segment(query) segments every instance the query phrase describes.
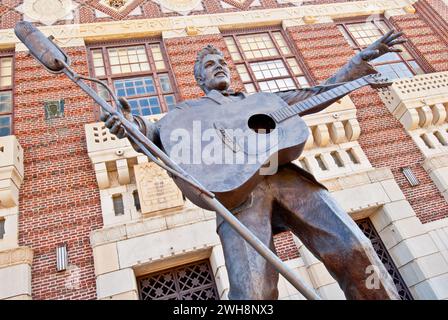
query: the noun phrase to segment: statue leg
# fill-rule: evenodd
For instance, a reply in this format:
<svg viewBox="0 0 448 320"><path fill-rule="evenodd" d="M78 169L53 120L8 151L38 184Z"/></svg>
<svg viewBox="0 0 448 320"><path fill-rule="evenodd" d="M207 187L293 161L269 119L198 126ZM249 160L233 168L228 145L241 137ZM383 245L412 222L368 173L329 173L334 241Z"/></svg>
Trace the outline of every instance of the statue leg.
<svg viewBox="0 0 448 320"><path fill-rule="evenodd" d="M279 173L267 179L270 191L274 195L275 205L279 207L279 211L274 211L274 221L282 227L288 228L299 237L306 247L320 260L324 263L330 273L338 282L345 294L347 299L399 299L396 288L390 276L374 250L371 243L365 236L353 220L332 197L328 191L304 178L291 167L287 166L280 169ZM378 271L378 286L371 285L372 270Z"/></svg>
<svg viewBox="0 0 448 320"><path fill-rule="evenodd" d="M262 257L238 234L224 220L218 228L218 233L222 243L226 266L228 273L230 285L229 299L234 300L244 300L248 299L255 300L274 300L278 298L278 292L277 288L278 280L278 274L274 268ZM271 195L266 193L263 181L258 187L254 189L251 204L246 206L240 211L234 213L239 220L256 236L267 246L274 250L272 234L271 219L271 211L273 199Z"/></svg>

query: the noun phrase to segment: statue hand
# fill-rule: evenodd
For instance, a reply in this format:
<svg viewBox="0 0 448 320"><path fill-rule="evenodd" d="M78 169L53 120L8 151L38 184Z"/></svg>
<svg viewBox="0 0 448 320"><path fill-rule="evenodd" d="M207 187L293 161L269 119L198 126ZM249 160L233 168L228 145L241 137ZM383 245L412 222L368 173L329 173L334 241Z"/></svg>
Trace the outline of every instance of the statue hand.
<svg viewBox="0 0 448 320"><path fill-rule="evenodd" d="M359 53L362 60L366 61L370 61L382 56L387 53L392 52L398 53L403 51L402 50L393 46L398 45L405 43L407 40L403 39L399 39L403 34L403 32L395 32L393 29L379 39L374 42L366 48Z"/></svg>
<svg viewBox="0 0 448 320"><path fill-rule="evenodd" d="M100 118L104 122L106 126L112 134L116 135L120 139L126 138L126 132L117 116L113 116L108 113L103 113ZM125 98L121 97L120 96L119 100L121 107L122 112L125 118L131 122L135 122L134 118L131 112L131 108L128 102Z"/></svg>

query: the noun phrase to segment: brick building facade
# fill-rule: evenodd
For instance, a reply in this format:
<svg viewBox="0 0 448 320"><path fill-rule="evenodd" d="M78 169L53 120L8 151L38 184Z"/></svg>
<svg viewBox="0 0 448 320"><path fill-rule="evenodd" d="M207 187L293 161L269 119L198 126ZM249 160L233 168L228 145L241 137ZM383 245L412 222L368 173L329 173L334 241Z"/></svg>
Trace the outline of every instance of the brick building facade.
<svg viewBox="0 0 448 320"><path fill-rule="evenodd" d="M359 50L392 28L403 31L407 41L402 52L374 62L377 69L393 78L394 83L389 90L380 92L367 88L349 95L322 112L304 117L312 133L297 164L314 174L330 191L370 238L382 260L387 263L404 299L448 299L448 2L443 0L312 1L286 0L52 0L3 0L0 6L0 299L160 299L169 297L212 298L227 299L229 284L220 242L215 232L215 214L198 208L185 199L165 173L132 149L128 141L116 139L99 121L99 107L65 76L49 74L30 56L11 30L19 20L33 21L46 35L55 35L55 40L70 56L73 68L80 74L94 76L108 83L118 95L127 97L131 102L133 111L156 121L177 102L203 96L193 77L193 64L197 51L209 43L223 51L232 73L232 90L249 92L297 89L320 83L335 73ZM306 249L298 238L287 232L274 237L277 254L325 299L345 298L343 293L323 265ZM280 299L304 299L282 277L279 282ZM182 292L183 277L200 279L200 290L189 284Z"/></svg>

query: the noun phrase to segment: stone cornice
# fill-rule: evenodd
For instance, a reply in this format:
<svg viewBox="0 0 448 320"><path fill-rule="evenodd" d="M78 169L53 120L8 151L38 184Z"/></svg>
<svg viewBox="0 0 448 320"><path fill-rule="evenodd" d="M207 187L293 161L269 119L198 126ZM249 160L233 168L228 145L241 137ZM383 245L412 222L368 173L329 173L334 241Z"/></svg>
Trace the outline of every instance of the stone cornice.
<svg viewBox="0 0 448 320"><path fill-rule="evenodd" d="M33 251L31 248L25 247L18 247L20 248L15 248L10 250L2 251L0 253L0 269L3 268L15 265L22 264L27 264L31 266L33 259Z"/></svg>
<svg viewBox="0 0 448 320"><path fill-rule="evenodd" d="M0 137L0 208L9 208L18 205L19 189L23 181L24 176L23 157L23 150L14 135L4 137Z"/></svg>
<svg viewBox="0 0 448 320"><path fill-rule="evenodd" d="M388 90L383 91L380 95L385 104L391 112L403 125L408 130L414 130L420 128L424 128L435 125L439 126L447 122L447 113L445 105L448 101L448 72L435 73L418 75L411 78L396 80Z"/></svg>
<svg viewBox="0 0 448 320"><path fill-rule="evenodd" d="M254 27L269 25L281 24L285 21L291 21L298 24L317 23L328 20L347 17L364 16L375 14L383 14L389 11L407 13L411 12L410 8L417 0L377 0L315 5L308 5L297 7L256 10L226 13L158 18L152 19L130 20L77 25L49 26L40 28L47 35L53 34L61 46L68 46L79 43L76 39L86 41L99 41L116 39L120 38L158 36L167 32L173 37L173 31L180 30L185 30L185 34L181 32L174 33L174 35L183 36L201 34L201 28L206 32L216 32L216 28L221 31L226 29ZM0 47L14 47L18 40L11 29L0 30ZM24 50L20 46L17 50Z"/></svg>

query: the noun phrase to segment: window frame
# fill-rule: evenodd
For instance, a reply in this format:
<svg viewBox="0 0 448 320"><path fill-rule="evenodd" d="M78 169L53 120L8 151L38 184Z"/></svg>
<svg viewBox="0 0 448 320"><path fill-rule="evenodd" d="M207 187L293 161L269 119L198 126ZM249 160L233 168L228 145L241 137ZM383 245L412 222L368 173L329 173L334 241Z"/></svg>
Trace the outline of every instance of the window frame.
<svg viewBox="0 0 448 320"><path fill-rule="evenodd" d="M250 65L251 63L266 62L278 60L282 61L290 77L298 89L303 88L296 78L300 76L295 75L287 60L291 58L295 58L299 67L303 73L301 76L305 77L310 87L311 87L317 84L305 65L303 57L298 52L294 44L289 37L286 31L277 26L270 27L226 30L222 35L223 39L231 36L235 44L241 57L241 60L236 61L231 58L236 70L239 76L239 73L236 69L238 65L244 65L251 79L251 82L245 82L241 79L242 84L253 84L256 92L262 92L260 88L259 82L266 81L285 79L285 76L282 76L259 80L258 81ZM279 55L275 57L264 57L247 59L244 54L244 52L238 40L238 36L245 36L258 34L262 34L267 32ZM280 47L272 33L280 32L291 54L283 54Z"/></svg>
<svg viewBox="0 0 448 320"><path fill-rule="evenodd" d="M392 61L386 62L381 62L373 64L375 66L389 65L395 63L404 63L409 71L413 74L413 76L417 75L412 65L410 65L408 61L415 61L423 72L424 74L429 72L425 62L417 52L407 42L402 45L412 57L412 60L407 60L402 57L402 53L396 53L400 60L393 62ZM357 17L352 18L336 19L334 23L339 27L342 27L351 40L356 46L355 49L347 40L347 44L354 50L352 51L361 50L367 47L360 45L358 41L352 34L347 27L347 25L355 24L359 24L365 22L368 17L363 18ZM390 29L396 29L383 15L377 19L372 21L378 29L383 36L385 34L380 26L376 22L380 21L386 25ZM404 34L404 38L406 39L406 34Z"/></svg>
<svg viewBox="0 0 448 320"><path fill-rule="evenodd" d="M87 45L88 64L90 76L105 82L112 90L117 95L114 84L115 80L124 80L147 76L152 77L156 93L154 94L145 94L132 96L131 100L145 98L158 97L160 109L162 114L169 111L164 96L173 95L177 104L180 101L179 96L178 86L172 71L172 67L168 57L163 39L157 38L143 38L141 39L135 39L124 41L107 41L91 43ZM113 74L108 53L108 49L113 48L118 48L135 47L137 46L144 46L150 68L148 71L131 72L125 73ZM101 76L96 76L93 55L94 50L101 50L104 65L105 75ZM165 69L161 70L157 70L150 46L156 44L160 46L161 52L165 65ZM171 85L171 91L164 93L159 79L162 74L167 74ZM100 106L96 106L94 112L97 120L102 111ZM98 85L95 85L98 93Z"/></svg>
<svg viewBox="0 0 448 320"><path fill-rule="evenodd" d="M6 218L4 217L0 217L0 240L1 240L5 239L6 231Z"/></svg>
<svg viewBox="0 0 448 320"><path fill-rule="evenodd" d="M0 92L6 92L10 91L11 93L11 112L0 112L0 116L9 115L10 115L11 119L10 126L10 134L8 135L14 135L15 128L14 123L15 123L14 119L15 111L14 105L15 107L15 64L16 60L15 53L13 50L0 50L0 59L5 58L12 58L11 77L11 86L6 87L4 88L0 87Z"/></svg>
<svg viewBox="0 0 448 320"><path fill-rule="evenodd" d="M113 194L111 198L112 200L113 208L114 212L114 216L117 217L124 216L125 214L126 208L125 210L124 199L123 194L119 193L115 194ZM117 204L117 199L120 202L118 203ZM119 209L123 210L121 211L117 210Z"/></svg>

